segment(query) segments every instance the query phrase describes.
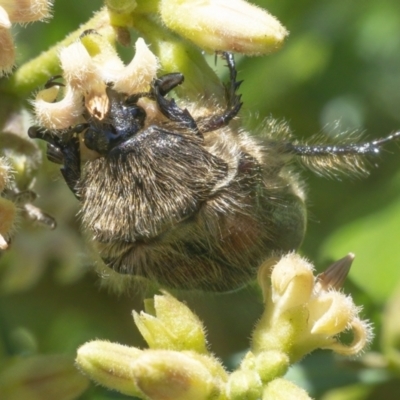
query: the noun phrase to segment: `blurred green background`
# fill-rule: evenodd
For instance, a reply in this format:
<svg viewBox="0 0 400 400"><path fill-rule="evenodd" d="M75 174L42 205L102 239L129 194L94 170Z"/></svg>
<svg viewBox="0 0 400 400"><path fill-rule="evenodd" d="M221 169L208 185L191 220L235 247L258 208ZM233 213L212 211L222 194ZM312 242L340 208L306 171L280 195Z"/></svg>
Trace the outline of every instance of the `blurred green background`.
<svg viewBox="0 0 400 400"><path fill-rule="evenodd" d="M346 0L253 1L267 9L286 26L290 34L282 50L270 56L257 58L238 58L239 79L245 79L242 88L244 107L242 112L251 129L257 130L262 119L270 115L288 121L297 137L306 138L318 132L329 134L355 129L363 131L368 139L383 137L400 129L400 6L399 0L367 0L350 2ZM354 251L356 257L345 290L351 292L367 317L374 322L376 337L366 357L350 361L336 358L328 352L319 352L308 357L289 372L290 378L307 389L313 398L325 400L366 399L400 399L400 363L398 353L400 330L400 145L391 143L372 164L370 177L360 180L348 179L328 180L303 171L308 193L309 227L301 252L322 270L332 261ZM56 217L59 227L54 231L24 226L14 240L12 249L0 259L0 353L3 360L15 355L60 353L74 355L78 346L96 337L131 345L145 346L131 318L131 309L142 310L142 294L117 295L100 286L98 277L90 272L90 258L78 233L77 202L60 177L58 168L45 160L42 173L34 188L41 196L35 204ZM182 294L177 297L185 300L206 324L212 350L229 365L233 365L246 348L252 328L263 309L259 295L251 287L234 293L221 295ZM16 36L19 64L37 55L83 23L100 7L102 1L78 2L56 0L52 19L47 24L35 23L17 31ZM125 397L93 386L80 398L85 399L116 399Z"/></svg>

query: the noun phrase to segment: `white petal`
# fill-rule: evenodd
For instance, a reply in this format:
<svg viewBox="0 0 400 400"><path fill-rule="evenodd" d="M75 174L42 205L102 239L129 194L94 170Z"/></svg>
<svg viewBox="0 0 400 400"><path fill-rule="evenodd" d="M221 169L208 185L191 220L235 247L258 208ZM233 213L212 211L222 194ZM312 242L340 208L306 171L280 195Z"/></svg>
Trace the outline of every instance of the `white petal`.
<svg viewBox="0 0 400 400"><path fill-rule="evenodd" d="M150 50L142 38L139 38L135 44L136 50L135 55L131 62L124 69L118 76L115 76L114 85L115 90L129 94L132 94L140 92L148 91L152 81L156 76L159 65L157 58Z"/></svg>
<svg viewBox="0 0 400 400"><path fill-rule="evenodd" d="M0 28L7 28L7 29L11 27L11 22L9 18L9 16L6 10L1 6L0 7Z"/></svg>
<svg viewBox="0 0 400 400"><path fill-rule="evenodd" d="M81 117L84 110L82 104L82 98L83 96L81 92L73 90L67 86L65 97L61 100L57 102L46 102L43 98L39 93L36 99L32 102L34 107L36 118L39 125L49 129L63 129L81 122Z"/></svg>

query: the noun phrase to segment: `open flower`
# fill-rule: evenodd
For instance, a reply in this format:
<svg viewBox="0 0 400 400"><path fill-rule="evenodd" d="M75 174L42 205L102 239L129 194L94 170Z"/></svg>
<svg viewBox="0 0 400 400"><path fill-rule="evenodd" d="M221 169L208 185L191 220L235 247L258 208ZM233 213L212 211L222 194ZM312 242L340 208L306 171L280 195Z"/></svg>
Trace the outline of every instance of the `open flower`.
<svg viewBox="0 0 400 400"><path fill-rule="evenodd" d="M119 57L116 51L109 43L107 39L96 33L84 35L79 40L64 48L60 52L60 62L66 84L61 101L56 101L61 87L56 85L43 90L38 93L33 103L38 124L49 129L62 129L80 123L84 109L82 102L82 97L88 111L100 119L107 113L109 106L109 99L106 92L107 84L112 83L114 90L122 92L128 95L141 92L148 91L158 69L158 61L154 54L149 50L143 39L137 39L135 56L129 64L125 66Z"/></svg>
<svg viewBox="0 0 400 400"><path fill-rule="evenodd" d="M5 74L10 73L14 64L15 58L15 49L13 39L10 30L12 23L18 23L22 24L39 20L43 20L49 17L52 1L46 0L0 0L0 77Z"/></svg>
<svg viewBox="0 0 400 400"><path fill-rule="evenodd" d="M266 264L259 270L259 282L263 290L266 309L254 332L253 339L253 349L255 353L271 350L281 351L290 357L291 362L297 361L305 355L317 348L330 349L344 355L356 355L368 344L372 337L370 325L359 318L360 308L355 305L351 297L343 294L339 290L349 269L354 256L350 255L335 263L324 273L317 277L313 276L313 266L296 254L292 253L282 258L273 268L270 275L270 265ZM347 330L353 331L353 340L351 344L347 345L340 343L337 335Z"/></svg>

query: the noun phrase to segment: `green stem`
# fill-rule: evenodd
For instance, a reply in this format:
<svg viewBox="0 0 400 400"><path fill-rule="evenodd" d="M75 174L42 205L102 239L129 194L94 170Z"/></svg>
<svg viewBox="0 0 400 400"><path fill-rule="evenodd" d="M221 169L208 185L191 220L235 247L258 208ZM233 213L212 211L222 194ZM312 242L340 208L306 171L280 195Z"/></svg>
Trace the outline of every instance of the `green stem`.
<svg viewBox="0 0 400 400"><path fill-rule="evenodd" d="M160 0L105 0L105 4L118 20L118 16L126 16L132 12L144 14L152 13L156 13L158 12Z"/></svg>
<svg viewBox="0 0 400 400"><path fill-rule="evenodd" d="M77 40L82 33L86 30L91 29L95 30L109 41L114 43L115 39L115 33L110 23L107 9L104 8L98 12L85 24L81 26L74 32L69 35L63 40L55 45L32 60L24 64L17 69L10 79L1 82L1 91L11 93L23 98L30 94L34 90L45 83L51 76L61 73L59 61L59 52L60 48L64 47Z"/></svg>
<svg viewBox="0 0 400 400"><path fill-rule="evenodd" d="M136 0L137 6L136 11L143 13L156 13L158 12L160 0Z"/></svg>

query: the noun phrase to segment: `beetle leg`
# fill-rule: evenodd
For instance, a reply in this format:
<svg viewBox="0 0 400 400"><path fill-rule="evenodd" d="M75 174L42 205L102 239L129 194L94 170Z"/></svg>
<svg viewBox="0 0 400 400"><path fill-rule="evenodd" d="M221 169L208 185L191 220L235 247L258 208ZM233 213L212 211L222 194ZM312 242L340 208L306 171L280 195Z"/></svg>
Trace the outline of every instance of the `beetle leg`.
<svg viewBox="0 0 400 400"><path fill-rule="evenodd" d="M227 52L223 52L221 55L223 59L227 62L227 66L229 70L230 79L228 84L225 85L225 89L227 105L226 110L222 114L211 117L208 121L204 122L201 126L202 133L216 130L225 126L237 115L240 110L243 103L241 101L241 95L236 93L238 89L243 81L236 81L237 73L234 58L232 53Z"/></svg>
<svg viewBox="0 0 400 400"><path fill-rule="evenodd" d="M66 182L70 189L79 200L79 196L77 186L79 182L81 174L80 163L79 139L76 135L88 127L88 124L79 124L68 130L52 131L42 128L33 126L29 128L28 133L29 137L33 138L42 139L48 143L48 148L47 153L50 160L51 161L63 162L63 166L61 172Z"/></svg>

